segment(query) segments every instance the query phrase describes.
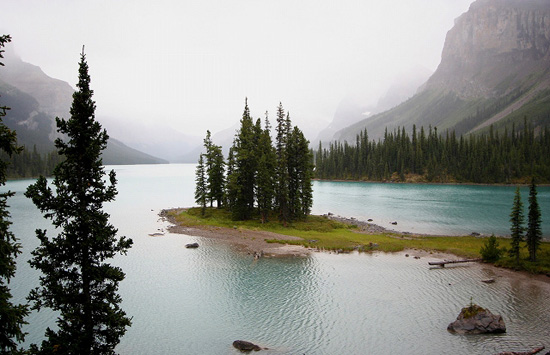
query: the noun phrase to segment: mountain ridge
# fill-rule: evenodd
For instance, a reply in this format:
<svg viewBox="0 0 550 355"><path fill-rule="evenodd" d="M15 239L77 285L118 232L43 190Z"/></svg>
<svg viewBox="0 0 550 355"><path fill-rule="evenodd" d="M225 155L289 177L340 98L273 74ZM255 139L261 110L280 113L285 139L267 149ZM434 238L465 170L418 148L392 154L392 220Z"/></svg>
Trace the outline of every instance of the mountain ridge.
<svg viewBox="0 0 550 355"><path fill-rule="evenodd" d="M398 106L336 132L332 139L353 142L360 131L367 129L370 138L381 138L386 128L390 131L402 126L411 131L413 125L438 127L440 131L453 130L458 134L471 134L485 132L492 124L498 132L515 125L522 128L525 115L535 128L550 124L550 0L478 0L471 4L469 10L457 18L453 27L448 31L438 68L428 80L423 90Z"/></svg>
<svg viewBox="0 0 550 355"><path fill-rule="evenodd" d="M4 119L6 126L16 131L19 145L23 145L30 149L34 146L42 153L47 153L55 149L53 141L59 137L56 127L55 117L68 118L74 90L67 82L53 78L44 73L40 67L23 61L12 52L11 46L7 46L4 61L5 66L0 71L0 99L3 105L10 107L7 115ZM103 153L102 158L106 165L141 164L152 164L167 163L167 161L137 150L128 146L114 137L110 137L106 148Z"/></svg>

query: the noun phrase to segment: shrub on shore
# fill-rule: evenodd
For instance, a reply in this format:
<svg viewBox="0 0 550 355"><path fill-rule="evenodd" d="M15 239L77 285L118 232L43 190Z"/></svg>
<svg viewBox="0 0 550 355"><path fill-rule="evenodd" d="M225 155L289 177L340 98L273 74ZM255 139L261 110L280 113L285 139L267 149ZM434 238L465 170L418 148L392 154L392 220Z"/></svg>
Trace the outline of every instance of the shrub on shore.
<svg viewBox="0 0 550 355"><path fill-rule="evenodd" d="M496 237L493 235L487 239L484 244L480 251L482 259L486 262L490 262L494 263L500 259L503 253L503 249L499 248L499 243Z"/></svg>

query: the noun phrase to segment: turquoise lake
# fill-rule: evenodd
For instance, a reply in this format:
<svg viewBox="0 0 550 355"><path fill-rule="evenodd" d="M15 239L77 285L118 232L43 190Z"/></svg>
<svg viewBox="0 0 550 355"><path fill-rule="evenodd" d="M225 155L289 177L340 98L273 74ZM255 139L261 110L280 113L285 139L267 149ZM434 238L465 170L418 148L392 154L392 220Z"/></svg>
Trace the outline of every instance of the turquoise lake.
<svg viewBox="0 0 550 355"><path fill-rule="evenodd" d="M510 186L411 184L400 184L353 182L336 182L314 181L314 199L313 214L324 214L329 212L365 221L370 218L378 225L395 230L427 234L466 235L473 232L485 234L510 235L510 225L509 218L516 186ZM550 187L537 187L537 198L543 217L542 231L545 237L550 238ZM523 186L520 190L525 211L524 215L527 216L529 188ZM398 222L393 226L391 222Z"/></svg>
<svg viewBox="0 0 550 355"><path fill-rule="evenodd" d="M126 256L117 256L113 262L123 268L127 275L120 288L124 309L134 321L116 350L122 354L240 354L230 344L237 339L249 340L269 348L266 354L489 354L504 351L525 351L541 345L550 346L550 283L479 264L464 264L442 269L429 267L427 261L436 260L432 255L416 259L400 254L343 254L315 253L308 257L254 260L251 256L210 239L166 233L163 237L149 237L150 232L165 231L168 225L157 216L162 208L193 206L195 165L112 166L117 172L119 193L116 201L105 207L120 234L131 237L135 244ZM315 181L313 214L331 213L363 220L371 218L379 225L403 231L434 234L509 234L509 216L515 187L387 184ZM10 286L17 301L23 302L30 289L36 286L39 274L27 265L31 251L39 244L34 234L35 228L52 228L23 193L32 180L9 181L1 190L15 190L16 196L8 200L13 224L11 228L25 249L18 259L18 271ZM508 332L502 335L461 336L448 333L446 327L471 300L503 316ZM44 310L28 317L26 344L41 342L46 327L55 325L55 313ZM542 211L544 236L550 236L550 188L540 186L538 198ZM185 244L196 241L201 245L197 250L185 249ZM528 188L521 188L523 201L527 206ZM496 283L486 284L479 281L488 278L496 278Z"/></svg>

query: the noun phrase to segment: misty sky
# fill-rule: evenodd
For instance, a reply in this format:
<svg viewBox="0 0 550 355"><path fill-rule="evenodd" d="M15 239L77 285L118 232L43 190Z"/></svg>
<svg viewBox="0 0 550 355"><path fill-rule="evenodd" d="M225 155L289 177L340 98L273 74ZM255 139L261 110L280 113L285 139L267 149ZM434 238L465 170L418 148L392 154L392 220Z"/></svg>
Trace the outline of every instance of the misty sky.
<svg viewBox="0 0 550 355"><path fill-rule="evenodd" d="M23 60L39 66L50 76L66 81L75 87L80 49L85 45L98 117L106 116L126 122L165 123L184 133L203 136L207 128L214 132L233 126L240 119L247 96L254 117L262 117L268 109L272 122L279 101L290 111L292 119L310 138L330 122L339 102L348 95L359 98L367 104L376 102L399 73L419 64L434 71L439 63L446 33L453 25L454 19L467 10L472 0L337 0L216 0L153 1L131 0L76 1L72 0L2 0L0 15L0 33L12 35L14 49Z"/></svg>

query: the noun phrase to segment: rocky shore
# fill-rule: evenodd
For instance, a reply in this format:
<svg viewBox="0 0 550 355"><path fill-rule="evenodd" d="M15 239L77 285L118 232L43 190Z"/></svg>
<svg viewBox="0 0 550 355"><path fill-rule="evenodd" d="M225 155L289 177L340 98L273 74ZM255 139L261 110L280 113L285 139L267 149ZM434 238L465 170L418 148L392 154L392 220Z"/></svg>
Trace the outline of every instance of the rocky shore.
<svg viewBox="0 0 550 355"><path fill-rule="evenodd" d="M258 231L236 228L228 228L208 226L199 226L189 227L178 225L176 219L168 213L173 210L177 213L185 209L173 209L169 210L162 210L159 215L171 224L168 228L169 233L185 234L188 235L215 239L232 245L254 256L273 257L285 257L292 256L296 257L307 256L313 251L300 245L293 245L274 243L269 243L265 240L275 239L292 241L293 240L302 240L297 237L283 235L265 231Z"/></svg>
<svg viewBox="0 0 550 355"><path fill-rule="evenodd" d="M254 257L304 257L319 250L315 248L307 248L303 246L275 243L269 243L265 240L275 239L280 240L301 240L301 238L264 231L258 231L236 228L227 228L208 226L187 227L179 225L173 216L168 213L174 210L176 214L186 209L182 208L162 210L158 216L171 224L167 228L170 233L182 234L214 239L220 242L226 243ZM407 237L413 238L422 235L404 232L396 232L372 223L358 220L354 218L349 218L338 216L328 213L326 217L346 224L357 225L362 233L372 234L387 233L396 233L400 238ZM525 272L506 269L485 265L485 267L491 267L497 277L524 278L541 281L546 284L550 284L550 278L544 275L533 275ZM416 259L443 260L453 260L457 257L452 254L415 249L406 249L401 252L405 257L410 255Z"/></svg>
<svg viewBox="0 0 550 355"><path fill-rule="evenodd" d="M316 249L311 249L298 245L292 245L266 242L266 240L274 239L281 240L302 240L297 237L283 235L265 231L258 231L236 228L228 228L209 226L200 226L188 227L179 225L175 219L169 212L174 211L176 214L184 210L184 208L161 210L159 216L171 223L167 230L172 233L183 234L214 239L232 244L252 255L260 255L270 257L299 256L306 256ZM335 215L330 212L322 216L349 225L356 225L361 233L371 234L392 233L403 235L414 235L407 232L398 232L367 221L362 221L355 218L349 218Z"/></svg>
<svg viewBox="0 0 550 355"><path fill-rule="evenodd" d="M376 224L370 222L362 221L352 217L350 218L335 215L330 212L323 216L335 221L350 225L356 225L361 232L368 233L376 234L385 233L400 233L400 232L388 229ZM401 233L404 234L409 234L407 233Z"/></svg>

